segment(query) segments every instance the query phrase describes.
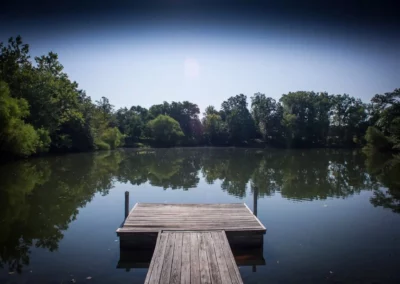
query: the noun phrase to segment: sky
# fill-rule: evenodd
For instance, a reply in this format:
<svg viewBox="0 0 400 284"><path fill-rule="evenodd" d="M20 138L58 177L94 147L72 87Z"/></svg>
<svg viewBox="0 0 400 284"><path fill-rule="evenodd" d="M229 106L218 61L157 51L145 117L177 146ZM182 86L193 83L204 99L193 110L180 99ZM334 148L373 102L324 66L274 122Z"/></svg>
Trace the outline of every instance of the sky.
<svg viewBox="0 0 400 284"><path fill-rule="evenodd" d="M278 100L282 94L299 90L325 92L333 94L347 93L368 102L374 94L392 91L400 86L400 45L399 26L389 2L381 1L378 6L360 6L360 1L338 1L342 6L324 6L312 0L299 5L300 1L265 1L268 5L255 1L222 1L158 0L149 6L132 1L99 2L95 5L70 1L57 7L50 1L30 7L28 2L24 10L12 4L0 13L1 19L0 42L11 36L21 35L24 41L30 45L32 56L41 55L51 51L57 53L66 73L95 101L106 96L116 108L137 105L147 107L167 101L190 101L199 105L202 112L209 104L218 108L225 99L241 93L247 95L249 104L252 95L258 91Z"/></svg>

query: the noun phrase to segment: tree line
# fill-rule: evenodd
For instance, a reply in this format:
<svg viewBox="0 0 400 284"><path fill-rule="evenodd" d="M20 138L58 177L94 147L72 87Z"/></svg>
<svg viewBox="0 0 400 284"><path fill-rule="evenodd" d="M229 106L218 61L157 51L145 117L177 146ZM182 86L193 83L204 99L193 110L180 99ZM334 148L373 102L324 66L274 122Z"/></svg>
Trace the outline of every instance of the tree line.
<svg viewBox="0 0 400 284"><path fill-rule="evenodd" d="M156 104L147 109L140 106L125 107L116 110L106 97L94 102L76 83L70 80L58 58L57 54L50 52L46 55L35 57L31 60L28 44L23 43L22 38L18 36L0 44L0 151L3 156L26 156L47 152L66 152L114 149L121 146L130 147L151 146L155 147L194 146L206 145L217 146L275 147L288 148L341 147L358 147L365 146L366 151L400 151L400 88L388 93L375 95L369 104L347 94L332 95L325 92L300 91L283 94L279 101L258 92L250 97L250 106L245 95L241 94L229 98L223 102L219 110L212 106L206 108L201 119L199 106L189 101Z"/></svg>

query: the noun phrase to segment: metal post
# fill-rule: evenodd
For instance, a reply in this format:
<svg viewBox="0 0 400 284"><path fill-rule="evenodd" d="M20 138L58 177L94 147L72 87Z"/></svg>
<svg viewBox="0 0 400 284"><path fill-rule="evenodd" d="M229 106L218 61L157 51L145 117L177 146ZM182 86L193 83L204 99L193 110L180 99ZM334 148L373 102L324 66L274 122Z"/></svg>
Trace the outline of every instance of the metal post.
<svg viewBox="0 0 400 284"><path fill-rule="evenodd" d="M256 272L256 265L253 265L252 268L252 272Z"/></svg>
<svg viewBox="0 0 400 284"><path fill-rule="evenodd" d="M129 212L129 193L127 190L125 193L125 220L128 216Z"/></svg>

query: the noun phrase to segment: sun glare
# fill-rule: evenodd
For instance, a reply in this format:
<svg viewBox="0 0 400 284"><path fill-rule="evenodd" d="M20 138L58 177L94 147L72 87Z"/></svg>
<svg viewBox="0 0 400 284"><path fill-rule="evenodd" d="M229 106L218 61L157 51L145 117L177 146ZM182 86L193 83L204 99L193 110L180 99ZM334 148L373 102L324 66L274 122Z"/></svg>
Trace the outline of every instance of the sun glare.
<svg viewBox="0 0 400 284"><path fill-rule="evenodd" d="M200 68L198 62L195 58L186 58L184 62L184 71L185 77L190 79L194 79L199 77Z"/></svg>

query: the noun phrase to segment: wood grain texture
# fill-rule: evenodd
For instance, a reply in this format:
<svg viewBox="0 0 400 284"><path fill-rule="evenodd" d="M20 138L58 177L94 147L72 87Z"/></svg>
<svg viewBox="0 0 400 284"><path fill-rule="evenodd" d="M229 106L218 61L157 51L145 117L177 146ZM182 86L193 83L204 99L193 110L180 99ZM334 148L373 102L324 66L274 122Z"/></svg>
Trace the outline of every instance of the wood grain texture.
<svg viewBox="0 0 400 284"><path fill-rule="evenodd" d="M191 234L189 233L185 233L184 235L183 233L182 252L182 262L181 275L181 279L180 283L183 284L190 284L190 271L191 265L190 261L191 243Z"/></svg>
<svg viewBox="0 0 400 284"><path fill-rule="evenodd" d="M145 283L170 283L213 284L232 283L243 284L242 280L231 251L224 231L162 231L159 236L150 266L148 272Z"/></svg>
<svg viewBox="0 0 400 284"><path fill-rule="evenodd" d="M172 234L168 234L168 239L167 246L165 250L164 259L160 259L158 260L163 262L162 267L160 279L159 283L163 284L166 283L170 283L170 278L172 266L172 259L173 261L175 243L176 235L175 233L170 233Z"/></svg>
<svg viewBox="0 0 400 284"><path fill-rule="evenodd" d="M267 230L252 213L245 204L241 203L223 204L170 204L148 203L137 203L130 212L124 223L124 227L117 229L117 234L121 236L129 234L157 232L161 230L195 230L199 231L216 230L223 230L229 232L245 232L249 231L263 234Z"/></svg>
<svg viewBox="0 0 400 284"><path fill-rule="evenodd" d="M226 262L231 279L231 283L243 284L242 283L244 282L242 282L240 274L236 265L234 259L232 252L227 239L226 234L219 234L218 236L220 240L220 244L223 250Z"/></svg>
<svg viewBox="0 0 400 284"><path fill-rule="evenodd" d="M209 267L211 282L214 284L220 284L222 283L218 265L217 260L216 254L214 246L215 246L213 238L211 237L211 233L205 233L201 235L203 235L206 244L207 255Z"/></svg>
<svg viewBox="0 0 400 284"><path fill-rule="evenodd" d="M149 272L147 275L145 282L146 283L152 284L159 283L159 278L163 264L163 261L165 254L166 247L169 235L159 233L159 237L157 242L155 252L154 250L152 261L150 264L151 269L149 269L150 274Z"/></svg>
<svg viewBox="0 0 400 284"><path fill-rule="evenodd" d="M213 240L215 253L219 271L221 278L222 283L227 283L227 284L232 282L231 279L228 269L224 253L223 248L221 244L221 240L218 233L216 232L210 232L211 236Z"/></svg>
<svg viewBox="0 0 400 284"><path fill-rule="evenodd" d="M199 235L200 234L191 232L190 235L191 242L190 245L191 245L190 250L191 253L190 258L190 262L191 280L191 284L200 284L200 274L199 253Z"/></svg>
<svg viewBox="0 0 400 284"><path fill-rule="evenodd" d="M201 284L211 284L211 280L210 275L209 266L207 254L207 246L210 245L206 242L205 235L207 233L199 233L200 246L199 250L200 270L200 279Z"/></svg>
<svg viewBox="0 0 400 284"><path fill-rule="evenodd" d="M168 283L175 284L179 284L181 279L182 249L183 235L185 234L179 233L173 233L175 236L175 242L173 256L173 260L172 264L170 282Z"/></svg>

